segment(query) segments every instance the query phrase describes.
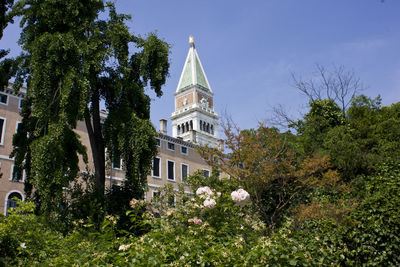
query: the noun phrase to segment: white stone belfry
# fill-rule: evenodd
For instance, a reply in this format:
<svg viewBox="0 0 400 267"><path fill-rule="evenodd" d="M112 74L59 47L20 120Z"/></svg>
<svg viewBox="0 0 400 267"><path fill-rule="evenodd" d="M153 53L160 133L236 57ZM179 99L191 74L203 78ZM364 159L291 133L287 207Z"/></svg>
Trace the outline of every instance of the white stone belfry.
<svg viewBox="0 0 400 267"><path fill-rule="evenodd" d="M190 47L176 91L175 96L175 110L172 114L171 118L172 122L172 137L181 138L185 141L189 141L201 145L207 144L214 147L218 145L218 136L217 132L218 122L218 115L214 110L213 93L209 84L195 47L194 43L194 39L191 35L189 38Z"/></svg>

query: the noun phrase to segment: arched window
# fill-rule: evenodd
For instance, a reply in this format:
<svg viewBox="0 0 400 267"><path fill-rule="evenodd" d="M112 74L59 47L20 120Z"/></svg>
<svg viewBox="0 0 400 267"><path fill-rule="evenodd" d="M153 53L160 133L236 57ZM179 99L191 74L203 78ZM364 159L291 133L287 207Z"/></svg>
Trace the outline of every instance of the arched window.
<svg viewBox="0 0 400 267"><path fill-rule="evenodd" d="M193 122L194 121L190 120L190 130L193 130Z"/></svg>
<svg viewBox="0 0 400 267"><path fill-rule="evenodd" d="M210 128L211 128L211 134L214 135L214 128L212 124Z"/></svg>
<svg viewBox="0 0 400 267"><path fill-rule="evenodd" d="M207 131L206 124L206 122L203 122L203 130L206 131Z"/></svg>
<svg viewBox="0 0 400 267"><path fill-rule="evenodd" d="M185 126L186 125L182 124L182 133L186 132L185 131Z"/></svg>
<svg viewBox="0 0 400 267"><path fill-rule="evenodd" d="M189 125L189 123L187 121L185 127L186 125L186 131L189 131L190 130Z"/></svg>
<svg viewBox="0 0 400 267"><path fill-rule="evenodd" d="M200 119L200 130L203 130L203 123Z"/></svg>
<svg viewBox="0 0 400 267"><path fill-rule="evenodd" d="M181 128L179 124L177 127L177 130L178 136L181 132Z"/></svg>
<svg viewBox="0 0 400 267"><path fill-rule="evenodd" d="M208 130L206 130L209 134L210 132L210 125L211 124L207 123L207 128L206 129Z"/></svg>
<svg viewBox="0 0 400 267"><path fill-rule="evenodd" d="M18 200L16 199L23 200L23 197L21 193L15 191L8 194L6 201L6 215L8 214L8 210L12 208L16 208L18 205L17 206Z"/></svg>

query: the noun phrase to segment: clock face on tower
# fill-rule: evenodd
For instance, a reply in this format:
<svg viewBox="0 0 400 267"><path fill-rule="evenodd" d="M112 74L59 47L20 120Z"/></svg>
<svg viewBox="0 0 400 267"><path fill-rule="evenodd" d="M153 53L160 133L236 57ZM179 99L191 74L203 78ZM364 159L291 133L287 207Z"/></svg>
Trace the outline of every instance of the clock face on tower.
<svg viewBox="0 0 400 267"><path fill-rule="evenodd" d="M200 102L201 102L201 105L206 108L210 107L209 106L209 104L206 98L203 97Z"/></svg>

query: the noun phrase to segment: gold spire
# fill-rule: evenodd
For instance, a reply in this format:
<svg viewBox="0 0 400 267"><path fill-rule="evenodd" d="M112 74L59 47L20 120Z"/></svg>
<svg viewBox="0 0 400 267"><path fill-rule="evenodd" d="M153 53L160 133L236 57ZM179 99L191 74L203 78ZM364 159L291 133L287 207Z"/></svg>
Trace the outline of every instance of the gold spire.
<svg viewBox="0 0 400 267"><path fill-rule="evenodd" d="M189 42L190 44L194 44L194 38L191 34L191 36L189 36Z"/></svg>

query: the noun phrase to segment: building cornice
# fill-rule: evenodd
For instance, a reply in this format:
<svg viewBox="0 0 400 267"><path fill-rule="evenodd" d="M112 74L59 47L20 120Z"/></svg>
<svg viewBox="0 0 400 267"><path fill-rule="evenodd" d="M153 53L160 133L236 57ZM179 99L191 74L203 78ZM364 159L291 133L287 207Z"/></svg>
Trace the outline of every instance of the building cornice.
<svg viewBox="0 0 400 267"><path fill-rule="evenodd" d="M3 92L7 93L8 94L13 95L17 97L24 98L26 97L27 88L23 86L17 91L14 89L13 88L13 83L8 83L8 86L5 86L3 90Z"/></svg>
<svg viewBox="0 0 400 267"><path fill-rule="evenodd" d="M214 97L214 93L208 89L200 85L196 84L197 85L190 85L185 87L181 89L177 92L174 93L174 96L177 96L187 92L191 90L192 89L196 90L197 89L203 93L204 93L212 97L213 95Z"/></svg>
<svg viewBox="0 0 400 267"><path fill-rule="evenodd" d="M214 111L208 108L202 107L201 105L197 104L193 104L186 107L184 107L172 113L171 117L171 120L178 118L193 112L197 111L213 118L218 120L218 114Z"/></svg>
<svg viewBox="0 0 400 267"><path fill-rule="evenodd" d="M168 135L162 134L163 133L158 133L158 138L171 142L178 144L195 149L199 147L198 145L190 142L185 141L179 138L175 138Z"/></svg>

